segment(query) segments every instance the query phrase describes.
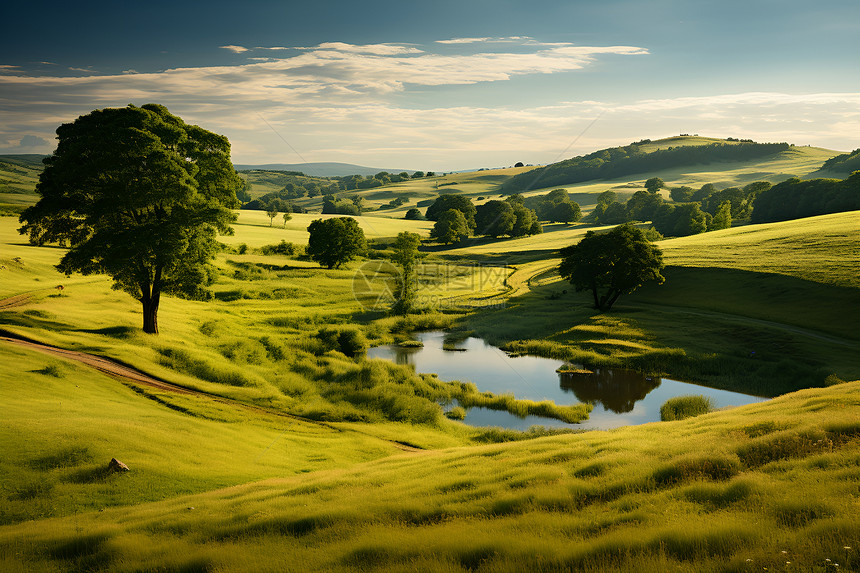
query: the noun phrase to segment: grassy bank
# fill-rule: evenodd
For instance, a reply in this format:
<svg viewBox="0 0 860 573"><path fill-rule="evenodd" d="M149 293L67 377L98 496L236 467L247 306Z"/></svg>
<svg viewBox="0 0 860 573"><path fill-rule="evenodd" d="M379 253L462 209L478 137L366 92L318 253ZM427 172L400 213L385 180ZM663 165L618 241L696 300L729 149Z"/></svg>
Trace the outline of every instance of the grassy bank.
<svg viewBox="0 0 860 573"><path fill-rule="evenodd" d="M0 527L0 559L4 570L43 570L294 571L312 569L332 571L384 570L467 571L557 570L644 571L683 569L701 571L829 571L857 569L860 527L856 521L860 434L860 382L819 390L807 390L764 403L686 420L508 444L400 455L357 465L348 470L328 470L122 508ZM108 488L136 478L131 473L117 477Z"/></svg>

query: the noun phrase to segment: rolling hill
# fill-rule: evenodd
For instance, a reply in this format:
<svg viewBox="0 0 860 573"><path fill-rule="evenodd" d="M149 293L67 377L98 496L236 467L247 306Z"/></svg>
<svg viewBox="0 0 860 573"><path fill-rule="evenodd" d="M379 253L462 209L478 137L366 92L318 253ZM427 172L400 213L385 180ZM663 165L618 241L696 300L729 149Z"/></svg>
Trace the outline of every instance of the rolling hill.
<svg viewBox="0 0 860 573"><path fill-rule="evenodd" d="M268 171L297 171L313 177L336 177L356 174L365 176L376 174L383 171L393 173L407 172L411 174L417 170L411 169L376 168L336 162L309 162L294 164L262 164L258 165L246 164L235 164L234 167L239 171L263 170Z"/></svg>

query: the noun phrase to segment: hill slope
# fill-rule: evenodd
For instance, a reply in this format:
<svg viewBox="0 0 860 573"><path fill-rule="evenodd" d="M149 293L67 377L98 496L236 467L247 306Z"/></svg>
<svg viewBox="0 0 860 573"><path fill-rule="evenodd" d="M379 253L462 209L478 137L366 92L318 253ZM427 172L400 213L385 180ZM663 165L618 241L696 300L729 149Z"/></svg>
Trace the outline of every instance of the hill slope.
<svg viewBox="0 0 860 573"><path fill-rule="evenodd" d="M509 192L528 191L537 187L548 187L579 183L596 179L613 179L635 174L717 163L738 162L755 163L791 150L792 146L787 143L757 143L750 141L726 140L710 140L706 138L681 136L653 142L646 140L621 147L605 149L549 165L512 178L504 183L500 189Z"/></svg>
<svg viewBox="0 0 860 573"><path fill-rule="evenodd" d="M234 164L236 170L264 170L287 171L298 171L314 177L332 177L352 175L373 175L383 171L394 173L407 172L411 174L416 170L408 169L390 169L376 168L337 162L310 162L294 164L262 164L258 165L248 164Z"/></svg>

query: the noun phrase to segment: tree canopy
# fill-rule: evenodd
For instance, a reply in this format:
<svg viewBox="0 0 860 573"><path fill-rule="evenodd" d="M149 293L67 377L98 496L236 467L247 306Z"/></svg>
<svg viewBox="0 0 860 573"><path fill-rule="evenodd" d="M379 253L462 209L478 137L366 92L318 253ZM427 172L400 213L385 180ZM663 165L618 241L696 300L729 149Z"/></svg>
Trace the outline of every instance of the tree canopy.
<svg viewBox="0 0 860 573"><path fill-rule="evenodd" d="M648 192L652 193L656 193L665 186L664 182L661 178L657 177L647 179L644 185Z"/></svg>
<svg viewBox="0 0 860 573"><path fill-rule="evenodd" d="M474 231L476 227L476 223L475 219L476 213L476 208L470 198L459 195L447 194L442 194L427 208L425 215L427 219L434 221L438 221L443 213L451 209L459 210L463 215L470 230Z"/></svg>
<svg viewBox="0 0 860 573"><path fill-rule="evenodd" d="M96 110L58 128L58 148L46 161L36 190L41 199L21 214L21 230L36 244L56 242L70 247L56 267L63 273L106 274L113 278L114 286L139 300L143 307L143 331L158 333L157 314L162 292L190 298L207 298L204 286L209 285L215 269L208 263L217 251L216 233L229 234L235 217L229 208L238 207L235 191L243 187L230 159L230 144L226 137L186 123L160 105L151 104Z"/></svg>
<svg viewBox="0 0 860 573"><path fill-rule="evenodd" d="M419 234L404 232L399 233L393 245L394 253L391 260L400 266L401 273L398 280L397 291L398 297L392 309L395 314L406 314L412 311L415 303L417 284L415 267L420 255L418 248L422 242Z"/></svg>
<svg viewBox="0 0 860 573"><path fill-rule="evenodd" d="M592 290L595 308L603 312L609 311L619 296L633 292L646 281L655 280L662 284L664 279L660 272L664 266L661 249L648 242L642 231L630 224L623 224L606 233L598 234L590 230L579 243L565 248L561 250L562 261L559 270L562 277L571 282L577 291Z"/></svg>
<svg viewBox="0 0 860 573"><path fill-rule="evenodd" d="M310 235L308 245L307 252L311 259L330 269L338 267L364 253L368 249L365 236L357 221L350 217L337 217L339 218L318 219L311 222L307 229Z"/></svg>
<svg viewBox="0 0 860 573"><path fill-rule="evenodd" d="M452 244L457 243L470 235L470 229L466 220L461 211L454 209L450 209L440 215L430 234L430 238L446 244Z"/></svg>

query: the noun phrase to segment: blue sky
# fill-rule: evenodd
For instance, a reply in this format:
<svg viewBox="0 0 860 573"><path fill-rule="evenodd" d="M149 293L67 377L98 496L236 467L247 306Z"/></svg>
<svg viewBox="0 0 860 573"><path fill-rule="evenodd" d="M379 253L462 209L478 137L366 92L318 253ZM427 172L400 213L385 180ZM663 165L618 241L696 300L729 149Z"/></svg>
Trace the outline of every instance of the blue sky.
<svg viewBox="0 0 860 573"><path fill-rule="evenodd" d="M441 171L555 161L603 147L685 133L815 145L843 151L860 147L860 4L854 0L641 1L439 0L431 2L318 0L314 2L148 2L137 7L114 2L16 4L4 8L5 31L0 38L0 153L50 153L56 127L96 108L160 102L186 120L230 137L236 163L340 161L380 167Z"/></svg>

